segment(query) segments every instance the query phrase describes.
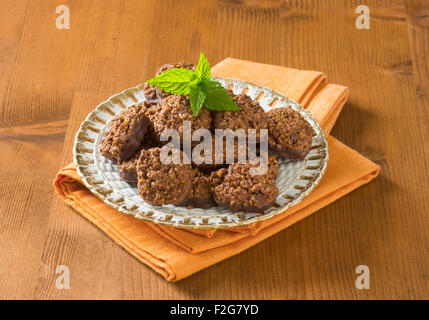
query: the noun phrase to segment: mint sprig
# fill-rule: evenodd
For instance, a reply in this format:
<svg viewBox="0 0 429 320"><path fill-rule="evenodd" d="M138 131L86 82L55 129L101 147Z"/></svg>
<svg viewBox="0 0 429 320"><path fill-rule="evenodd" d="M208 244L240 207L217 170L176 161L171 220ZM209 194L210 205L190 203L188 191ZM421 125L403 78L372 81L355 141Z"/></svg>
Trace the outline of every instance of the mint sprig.
<svg viewBox="0 0 429 320"><path fill-rule="evenodd" d="M210 65L207 59L203 53L200 53L200 58L197 66L195 72L196 76L201 80L208 80L211 78L211 74Z"/></svg>
<svg viewBox="0 0 429 320"><path fill-rule="evenodd" d="M202 80L201 85L206 94L204 102L205 107L210 110L218 111L235 110L239 110L239 107L237 105L228 94L226 90L222 85L222 84L214 80Z"/></svg>
<svg viewBox="0 0 429 320"><path fill-rule="evenodd" d="M189 84L194 76L194 71L187 69L174 68L164 72L149 80L147 82L165 91L173 94L184 95L189 94L190 92Z"/></svg>
<svg viewBox="0 0 429 320"><path fill-rule="evenodd" d="M211 71L209 63L204 54L201 52L199 61L195 71L183 68L174 68L166 71L147 81L150 84L159 88L166 92L181 95L190 95L190 103L193 114L196 117L203 106L210 110L216 111L239 110L239 108L229 95L225 88L217 81L211 77Z"/></svg>
<svg viewBox="0 0 429 320"><path fill-rule="evenodd" d="M196 117L200 111L203 105L206 95L203 91L198 89L198 88L191 87L190 90L190 99L191 109L193 113L194 116Z"/></svg>

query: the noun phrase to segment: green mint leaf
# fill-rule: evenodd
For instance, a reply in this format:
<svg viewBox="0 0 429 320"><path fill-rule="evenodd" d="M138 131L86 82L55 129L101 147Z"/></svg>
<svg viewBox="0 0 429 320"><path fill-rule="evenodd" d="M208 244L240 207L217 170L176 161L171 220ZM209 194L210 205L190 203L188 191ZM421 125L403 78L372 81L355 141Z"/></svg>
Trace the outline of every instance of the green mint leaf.
<svg viewBox="0 0 429 320"><path fill-rule="evenodd" d="M236 103L232 99L228 94L227 90L218 82L214 80L202 80L201 84L206 95L204 102L204 105L207 109L215 111L224 111L231 110L235 111L240 110Z"/></svg>
<svg viewBox="0 0 429 320"><path fill-rule="evenodd" d="M195 72L199 79L204 80L210 80L211 76L210 64L204 54L201 51L200 56L200 58L197 66Z"/></svg>
<svg viewBox="0 0 429 320"><path fill-rule="evenodd" d="M150 84L169 93L180 95L190 95L190 104L193 115L197 116L204 104L207 109L216 111L241 110L228 94L227 90L218 82L211 78L211 74L210 65L205 55L201 52L199 61L195 71L184 68L174 68L166 71L147 81Z"/></svg>
<svg viewBox="0 0 429 320"><path fill-rule="evenodd" d="M189 84L189 87L192 88L198 89L201 90L201 80L199 79L194 79L196 80L192 80Z"/></svg>
<svg viewBox="0 0 429 320"><path fill-rule="evenodd" d="M193 113L194 117L196 117L200 111L203 105L204 99L205 101L206 96L205 92L200 89L195 87L191 87L190 90L190 99L191 109Z"/></svg>
<svg viewBox="0 0 429 320"><path fill-rule="evenodd" d="M185 95L190 93L189 83L191 82L195 75L193 71L188 69L182 68L175 68L168 70L147 81L148 83L161 89L172 94Z"/></svg>

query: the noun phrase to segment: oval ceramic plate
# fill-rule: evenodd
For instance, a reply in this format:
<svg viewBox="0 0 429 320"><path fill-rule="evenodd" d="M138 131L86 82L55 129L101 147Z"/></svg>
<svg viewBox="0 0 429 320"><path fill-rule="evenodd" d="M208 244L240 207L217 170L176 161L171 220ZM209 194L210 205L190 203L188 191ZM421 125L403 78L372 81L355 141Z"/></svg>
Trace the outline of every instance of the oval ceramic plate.
<svg viewBox="0 0 429 320"><path fill-rule="evenodd" d="M326 169L328 160L328 144L324 133L315 119L303 108L296 102L273 90L240 80L216 78L227 88L232 88L235 94L245 93L253 99L258 99L262 108L267 111L274 107L292 108L300 113L310 124L314 131L311 150L303 161L293 161L279 158L279 171L277 182L279 193L273 207L262 213L234 213L224 207L214 207L206 210L197 208L191 209L171 205L159 206L152 206L143 201L139 195L135 184L128 183L120 179L117 165L100 155L99 149L101 141L108 124L113 117L129 106L144 101L143 85L128 89L113 96L101 104L91 113L81 125L77 133L73 149L74 159L78 173L89 190L105 203L123 213L132 215L136 218L159 224L183 228L205 229L237 227L268 219L285 211L298 203L311 192L319 182Z"/></svg>

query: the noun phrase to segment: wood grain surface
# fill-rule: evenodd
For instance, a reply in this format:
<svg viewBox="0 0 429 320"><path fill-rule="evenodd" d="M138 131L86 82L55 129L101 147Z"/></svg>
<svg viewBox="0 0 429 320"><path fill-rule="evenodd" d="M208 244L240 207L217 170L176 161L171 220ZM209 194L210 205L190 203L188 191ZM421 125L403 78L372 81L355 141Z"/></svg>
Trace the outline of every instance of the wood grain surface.
<svg viewBox="0 0 429 320"><path fill-rule="evenodd" d="M429 299L429 5L428 1L383 0L365 1L370 10L370 30L359 30L355 27L356 7L362 2L325 0L287 1L225 0L221 1L177 0L1 0L0 6L0 299L300 299ZM297 68L318 70L327 74L330 82L346 85L351 89L350 97L331 134L381 165L381 174L376 180L344 197L313 215L244 252L177 283L170 283L128 254L99 230L58 199L52 186L56 170L71 161L73 138L80 123L97 104L113 94L140 83L152 75L159 65L182 60L196 61L202 50L213 64L230 57ZM71 17L71 30L58 30L55 25L57 5L69 5ZM71 278L70 290L58 290L55 285L57 265L70 266ZM355 286L357 265L367 265L371 271L370 290L358 290Z"/></svg>

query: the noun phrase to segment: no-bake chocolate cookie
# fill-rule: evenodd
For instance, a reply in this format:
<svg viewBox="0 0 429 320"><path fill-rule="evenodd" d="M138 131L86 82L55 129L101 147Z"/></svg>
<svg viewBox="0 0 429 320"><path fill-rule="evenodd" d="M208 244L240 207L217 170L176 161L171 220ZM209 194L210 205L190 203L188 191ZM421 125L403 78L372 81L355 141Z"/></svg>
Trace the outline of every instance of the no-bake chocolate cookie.
<svg viewBox="0 0 429 320"><path fill-rule="evenodd" d="M148 129L149 124L149 120L145 115L142 105L134 105L129 107L118 115L114 117L110 123L108 128L105 133L101 144L100 151L103 156L114 161L121 161L129 159L139 147L144 136Z"/></svg>
<svg viewBox="0 0 429 320"><path fill-rule="evenodd" d="M212 119L210 112L207 109L203 108L195 118L190 108L190 104L189 100L186 96L174 95L170 95L162 100L156 107L155 114L153 118L154 130L159 139L162 133L166 129L175 129L179 134L180 138L183 138L184 125L184 121L189 121L191 124L191 131L204 128L209 130L211 129Z"/></svg>
<svg viewBox="0 0 429 320"><path fill-rule="evenodd" d="M234 131L238 129L243 129L247 132L248 129L257 129L257 138L259 138L259 129L267 129L267 122L266 113L257 100L253 100L245 94L234 95L231 90L227 90L230 96L240 109L236 111L222 111L214 112L214 129L224 129L222 130L230 129Z"/></svg>
<svg viewBox="0 0 429 320"><path fill-rule="evenodd" d="M119 173L122 180L129 182L138 182L137 173L137 165L140 154L142 150L147 150L156 146L149 140L145 140L146 136L137 150L129 159L118 162Z"/></svg>
<svg viewBox="0 0 429 320"><path fill-rule="evenodd" d="M224 177L222 182L214 188L214 198L217 203L228 208L232 211L258 212L262 212L269 208L275 200L278 194L278 189L276 185L276 176L273 175L277 169L269 168L265 174L253 175L250 173L250 169L256 166L249 163L245 164L231 164L228 169L227 173ZM271 156L269 162L271 166L277 166L277 162L275 158Z"/></svg>
<svg viewBox="0 0 429 320"><path fill-rule="evenodd" d="M152 85L148 83L144 83L144 85L143 89L144 95L147 101L152 104L157 104L159 101L159 99L157 95L157 88Z"/></svg>
<svg viewBox="0 0 429 320"><path fill-rule="evenodd" d="M147 101L153 104L156 104L160 102L163 98L168 96L172 94L171 93L165 92L162 90L148 83L144 83L144 94ZM157 69L156 74L157 75L158 75L168 70L175 68L184 68L192 70L195 70L195 66L193 64L186 62L178 62L180 63L172 64L165 64Z"/></svg>
<svg viewBox="0 0 429 320"><path fill-rule="evenodd" d="M143 108L143 111L146 117L149 119L149 123L147 132L144 139L144 142L149 145L152 144L152 146L158 146L162 145L159 142L159 138L155 131L154 126L155 117L157 110L157 105L150 104L150 103L146 101L142 104Z"/></svg>
<svg viewBox="0 0 429 320"><path fill-rule="evenodd" d="M312 141L313 131L311 126L298 112L293 110L290 108L276 108L271 110L267 113L269 134L268 140L270 153L275 154L281 157L300 160L304 159L310 150Z"/></svg>
<svg viewBox="0 0 429 320"><path fill-rule="evenodd" d="M194 64L187 62L178 62L180 63L172 64L165 64L160 67L156 70L156 75L158 75L168 70L175 68L183 68L191 70L195 70L195 68Z"/></svg>
<svg viewBox="0 0 429 320"><path fill-rule="evenodd" d="M213 198L213 181L210 176L197 169L192 169L192 187L190 192L187 198L180 206L186 206L189 208L200 208L207 209L216 205Z"/></svg>
<svg viewBox="0 0 429 320"><path fill-rule="evenodd" d="M126 160L118 162L119 173L122 180L124 180L128 182L137 182L137 165L141 150L139 150L134 153L132 157Z"/></svg>
<svg viewBox="0 0 429 320"><path fill-rule="evenodd" d="M247 143L240 144L236 138L234 142L233 146L227 146L226 139L222 140L218 136L219 145L222 150L217 154L215 137L213 135L212 140L211 154L211 158L208 162L204 157L204 150L201 150L200 157L204 158L204 162L198 164L194 161L195 157L193 157L193 166L201 170L206 171L211 171L219 168L226 167L232 163L236 163L240 160L247 161L248 157ZM239 155L246 158L243 159L239 158ZM227 152L230 153L228 158L227 156Z"/></svg>
<svg viewBox="0 0 429 320"><path fill-rule="evenodd" d="M226 168L221 168L219 169L211 172L210 175L210 179L213 186L214 187L218 186L219 185L223 182L225 177L228 173L228 169Z"/></svg>
<svg viewBox="0 0 429 320"><path fill-rule="evenodd" d="M149 204L156 205L177 204L183 202L190 193L192 185L192 168L190 164L183 164L185 155L180 151L182 163L178 164L165 164L161 162L161 148L156 147L148 150L142 150L137 164L138 186L138 191L141 197Z"/></svg>

